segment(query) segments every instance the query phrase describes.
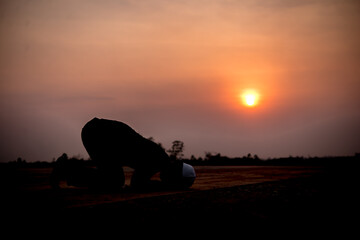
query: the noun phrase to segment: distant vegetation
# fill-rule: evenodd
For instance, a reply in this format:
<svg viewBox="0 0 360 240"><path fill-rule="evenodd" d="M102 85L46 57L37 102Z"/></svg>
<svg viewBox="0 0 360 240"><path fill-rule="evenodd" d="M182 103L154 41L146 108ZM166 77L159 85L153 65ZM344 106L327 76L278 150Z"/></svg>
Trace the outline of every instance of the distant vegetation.
<svg viewBox="0 0 360 240"><path fill-rule="evenodd" d="M182 158L181 160L194 166L297 166L336 165L336 164L343 165L354 165L358 166L360 162L360 154L358 153L352 156L319 157L294 157L290 156L285 158L281 158L261 159L256 155L247 154L247 156L231 158L218 153L214 154L206 152L204 158L200 157L191 156L191 158ZM84 159L77 156L69 158L65 152L56 160L54 159L50 162L28 162L19 157L16 161L12 161L7 163L0 163L4 165L16 167L23 167L42 168L53 167L60 159L63 160L78 161L87 166L95 166L94 162L89 159Z"/></svg>
<svg viewBox="0 0 360 240"><path fill-rule="evenodd" d="M192 156L190 159L185 159L183 161L195 166L203 165L210 166L208 165L218 166L216 165L227 166L266 166L297 166L295 165L303 166L310 165L308 166L319 165L347 164L359 164L360 160L360 154L356 154L353 156L322 157L294 157L290 156L285 158L273 158L265 160L261 159L256 155L252 156L253 155L249 154L247 156L231 158L220 154L216 154L206 153L204 159L200 158L196 158Z"/></svg>
<svg viewBox="0 0 360 240"><path fill-rule="evenodd" d="M164 151L168 152L169 156L174 159L183 161L194 166L314 166L319 165L323 166L329 165L333 166L337 164L342 165L354 165L358 166L360 162L360 153L356 153L352 156L315 157L300 157L298 156L294 157L290 156L285 158L278 158L262 159L258 157L258 155L247 154L247 156L231 158L217 153L205 152L204 158L200 157L196 158L193 154L190 158L183 158L184 144L181 140L176 140L172 142L172 147L167 150L163 147L161 143L157 143ZM95 163L90 159L84 159L79 156L74 156L70 158L64 153L56 159L55 158L50 162L45 161L41 162L28 162L20 157L16 161L12 161L7 163L0 163L0 166L5 165L17 167L29 167L38 168L55 167L53 166L63 160L71 161L75 161L86 166L95 166ZM154 141L154 137L150 137L149 140Z"/></svg>

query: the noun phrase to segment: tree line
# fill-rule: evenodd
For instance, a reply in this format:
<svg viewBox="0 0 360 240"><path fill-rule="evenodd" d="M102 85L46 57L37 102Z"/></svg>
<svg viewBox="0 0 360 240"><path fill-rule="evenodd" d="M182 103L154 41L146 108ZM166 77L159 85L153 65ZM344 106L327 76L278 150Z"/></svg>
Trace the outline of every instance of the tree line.
<svg viewBox="0 0 360 240"><path fill-rule="evenodd" d="M205 156L196 158L193 154L190 158L184 158L184 153L185 146L183 141L175 140L170 148L166 150L161 143L156 143L169 154L170 158L181 161L183 161L194 166L273 166L322 165L347 164L352 165L354 164L359 165L360 161L360 153L356 153L352 156L317 157L303 157L303 156L276 158L262 159L257 156L250 153L242 157L230 157L222 155L218 153L205 152ZM65 153L57 158L53 158L50 162L46 161L28 162L20 157L15 161L11 161L7 163L0 163L3 164L7 164L11 166L22 167L33 167L37 168L46 167L53 167L56 162L65 160L76 161L82 164L90 166L95 166L94 162L90 159L85 159L78 156L70 157ZM148 140L155 141L151 136Z"/></svg>

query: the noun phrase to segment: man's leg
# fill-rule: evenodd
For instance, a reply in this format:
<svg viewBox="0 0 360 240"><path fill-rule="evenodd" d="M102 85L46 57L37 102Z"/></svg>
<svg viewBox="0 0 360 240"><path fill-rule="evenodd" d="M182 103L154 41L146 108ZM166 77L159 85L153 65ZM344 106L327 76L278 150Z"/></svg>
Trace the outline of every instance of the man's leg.
<svg viewBox="0 0 360 240"><path fill-rule="evenodd" d="M109 189L114 189L114 190L122 188L125 182L125 177L123 169L121 166L116 166L110 165L112 166L106 166L100 165L98 167L100 188Z"/></svg>
<svg viewBox="0 0 360 240"><path fill-rule="evenodd" d="M85 166L83 162L79 160L71 159L61 159L56 162L54 168L50 177L50 184L54 189L59 188L60 181L66 181L68 186L85 187L95 187L98 182L98 171L94 168L87 166Z"/></svg>
<svg viewBox="0 0 360 240"><path fill-rule="evenodd" d="M161 182L159 181L157 181L151 180L151 177L157 172L145 169L136 169L133 174L131 180L131 187L135 189L145 190L155 190L155 189L160 187Z"/></svg>

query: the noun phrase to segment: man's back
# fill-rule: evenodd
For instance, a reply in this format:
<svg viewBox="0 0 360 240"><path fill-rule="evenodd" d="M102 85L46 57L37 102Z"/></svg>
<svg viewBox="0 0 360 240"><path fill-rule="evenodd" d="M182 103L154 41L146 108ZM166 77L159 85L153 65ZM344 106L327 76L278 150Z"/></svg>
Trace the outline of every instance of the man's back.
<svg viewBox="0 0 360 240"><path fill-rule="evenodd" d="M127 125L121 122L111 120L94 118L85 125L82 131L82 138L84 145L90 156L97 164L100 171L104 171L107 174L116 174L112 172L115 171L123 166L128 166L134 168L136 172L145 178L149 178L156 173L160 171L169 164L170 160L169 156L166 153L159 145L143 137Z"/></svg>

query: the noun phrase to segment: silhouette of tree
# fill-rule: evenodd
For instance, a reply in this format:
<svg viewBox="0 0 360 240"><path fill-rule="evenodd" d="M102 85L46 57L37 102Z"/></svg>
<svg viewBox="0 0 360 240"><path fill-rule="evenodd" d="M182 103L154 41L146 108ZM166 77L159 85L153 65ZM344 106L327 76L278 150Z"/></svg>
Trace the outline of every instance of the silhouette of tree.
<svg viewBox="0 0 360 240"><path fill-rule="evenodd" d="M208 161L211 159L212 159L213 155L211 152L205 152L205 160Z"/></svg>
<svg viewBox="0 0 360 240"><path fill-rule="evenodd" d="M16 162L18 163L16 164L25 164L26 162L26 160L25 160L20 157L18 157Z"/></svg>
<svg viewBox="0 0 360 240"><path fill-rule="evenodd" d="M182 159L183 155L184 156L183 152L184 148L184 143L182 141L176 140L174 142L173 140L172 146L167 152L169 153L171 158L178 159Z"/></svg>
<svg viewBox="0 0 360 240"><path fill-rule="evenodd" d="M57 158L56 162L59 163L63 163L67 161L68 159L69 161L68 155L65 153L64 153L59 157Z"/></svg>

